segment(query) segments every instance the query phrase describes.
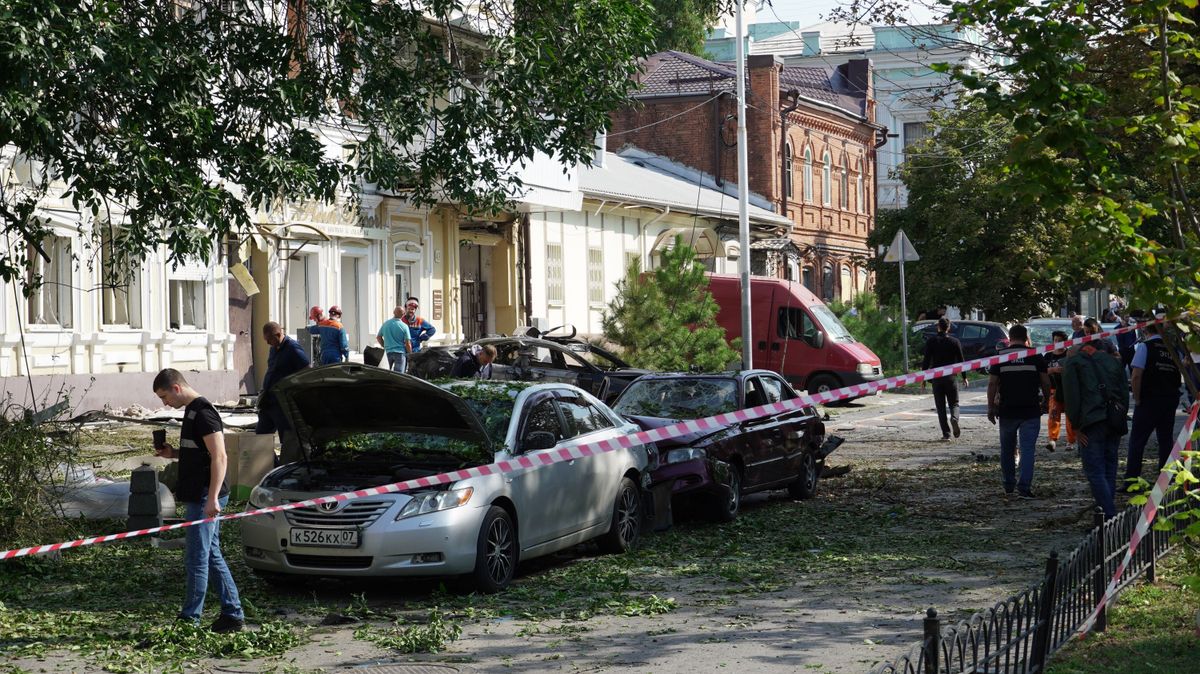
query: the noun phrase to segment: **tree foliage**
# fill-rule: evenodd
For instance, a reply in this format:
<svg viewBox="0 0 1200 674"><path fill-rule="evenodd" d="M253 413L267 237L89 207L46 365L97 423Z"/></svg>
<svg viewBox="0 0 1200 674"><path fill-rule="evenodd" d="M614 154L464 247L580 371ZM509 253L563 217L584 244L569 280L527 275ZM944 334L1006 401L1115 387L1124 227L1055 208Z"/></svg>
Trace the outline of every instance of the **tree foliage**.
<svg viewBox="0 0 1200 674"><path fill-rule="evenodd" d="M497 209L521 187L511 168L540 150L570 163L589 160L595 131L608 123L607 112L621 104L633 86L638 60L656 49L656 30L647 0L408 0L163 1L159 0L10 0L0 4L0 146L27 175L20 184L0 184L0 217L9 240L0 256L0 276L8 282L23 275L28 249L36 252L48 230L37 214L38 202L61 193L79 209L122 226L111 244L136 260L163 243L173 258L207 257L215 240L248 230L254 211L304 199L333 203L364 183L398 194L421 206L453 201L478 210Z"/></svg>
<svg viewBox="0 0 1200 674"><path fill-rule="evenodd" d="M740 360L740 338L731 346L725 339L725 330L715 321L719 308L708 289L704 267L698 262L694 250L683 243L682 237L677 236L673 247L662 253L662 265L651 273L642 274L637 260L631 264L624 279L618 282L618 295L610 302L602 322L605 337L622 348L632 366L661 371L718 371L727 369L730 363Z"/></svg>
<svg viewBox="0 0 1200 674"><path fill-rule="evenodd" d="M932 116L930 137L910 147L899 174L908 191L908 206L902 210L881 212L869 242L873 246L890 244L898 229L903 229L921 256L921 261L906 265L906 288L909 306L956 305L964 309L982 309L993 320L1022 320L1062 304L1071 291L1099 280L1094 270L1075 262L1071 254L1075 242L1061 208L1048 208L1020 197L1009 188L1019 177L1004 163L1014 131L1004 118L986 112L978 105L967 101L959 110ZM898 297L898 264L875 260L878 292L885 298Z"/></svg>
<svg viewBox="0 0 1200 674"><path fill-rule="evenodd" d="M704 56L704 41L709 28L723 11L727 11L733 6L727 2L712 2L712 0L651 0L654 12L655 50L676 50Z"/></svg>

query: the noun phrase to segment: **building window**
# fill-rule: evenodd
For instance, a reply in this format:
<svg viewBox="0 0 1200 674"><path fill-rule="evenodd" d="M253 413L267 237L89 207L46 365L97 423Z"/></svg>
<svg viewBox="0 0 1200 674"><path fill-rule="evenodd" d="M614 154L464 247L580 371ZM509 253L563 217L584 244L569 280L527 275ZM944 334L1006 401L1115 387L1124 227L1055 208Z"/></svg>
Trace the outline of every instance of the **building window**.
<svg viewBox="0 0 1200 674"><path fill-rule="evenodd" d="M806 147L804 152L803 181L803 197L805 202L812 203L813 199L813 165L812 148Z"/></svg>
<svg viewBox="0 0 1200 674"><path fill-rule="evenodd" d="M563 301L563 270L562 245L558 243L546 243L546 277L547 303L561 305Z"/></svg>
<svg viewBox="0 0 1200 674"><path fill-rule="evenodd" d="M830 264L825 264L822 271L822 286L821 290L822 298L826 301L832 300L834 296L835 284L835 279L833 269Z"/></svg>
<svg viewBox="0 0 1200 674"><path fill-rule="evenodd" d="M926 122L908 122L903 124L904 140L903 146L907 158L910 146L923 140L929 135Z"/></svg>
<svg viewBox="0 0 1200 674"><path fill-rule="evenodd" d="M140 266L132 263L128 256L115 249L116 228L110 225L104 225L101 230L101 272L102 324L127 326L134 328L142 328Z"/></svg>
<svg viewBox="0 0 1200 674"><path fill-rule="evenodd" d="M863 169L863 163L861 159L857 163L856 186L857 210L861 213L866 213L865 202L864 180Z"/></svg>
<svg viewBox="0 0 1200 674"><path fill-rule="evenodd" d="M793 181L794 183L793 166L793 151L791 143L787 142L784 149L784 187L786 197L790 199L794 196Z"/></svg>
<svg viewBox="0 0 1200 674"><path fill-rule="evenodd" d="M810 292L815 290L813 275L814 275L813 268L810 266L804 266L802 272L802 283Z"/></svg>
<svg viewBox="0 0 1200 674"><path fill-rule="evenodd" d="M206 328L206 304L205 281L199 280L170 279L169 284L169 328L177 330L202 330Z"/></svg>
<svg viewBox="0 0 1200 674"><path fill-rule="evenodd" d="M832 201L832 159L829 152L825 151L822 157L823 168L822 169L822 204L825 206L830 206Z"/></svg>
<svg viewBox="0 0 1200 674"><path fill-rule="evenodd" d="M842 266L841 270L840 285L840 291L839 296L841 300L848 301L852 299L853 295L853 284L854 278L850 269L848 266Z"/></svg>
<svg viewBox="0 0 1200 674"><path fill-rule="evenodd" d="M849 159L847 154L844 154L841 168L840 189L840 197L839 206L845 210L850 210L849 189Z"/></svg>
<svg viewBox="0 0 1200 674"><path fill-rule="evenodd" d="M859 281L857 290L859 294L864 293L868 290L869 279L867 269L860 268L858 271L858 279Z"/></svg>
<svg viewBox="0 0 1200 674"><path fill-rule="evenodd" d="M604 282L603 253L600 247L589 247L587 263L588 283L588 300L590 305L604 305Z"/></svg>
<svg viewBox="0 0 1200 674"><path fill-rule="evenodd" d="M29 274L28 282L32 283L35 278L40 278L41 285L33 291L28 300L28 319L30 324L55 325L65 328L72 327L72 255L70 238L50 236L43 240L40 253L35 246L28 246ZM45 253L49 259L42 257L41 252Z"/></svg>

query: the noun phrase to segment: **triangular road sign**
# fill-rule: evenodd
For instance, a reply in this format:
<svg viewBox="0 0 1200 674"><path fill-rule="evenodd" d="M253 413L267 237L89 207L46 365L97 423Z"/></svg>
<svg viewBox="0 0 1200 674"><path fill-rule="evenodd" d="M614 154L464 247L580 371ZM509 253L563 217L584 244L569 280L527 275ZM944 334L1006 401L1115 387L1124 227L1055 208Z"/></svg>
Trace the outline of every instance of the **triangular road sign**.
<svg viewBox="0 0 1200 674"><path fill-rule="evenodd" d="M907 262L918 261L920 258L913 245L902 230L899 230L888 249L884 259L885 262L898 262L902 261Z"/></svg>

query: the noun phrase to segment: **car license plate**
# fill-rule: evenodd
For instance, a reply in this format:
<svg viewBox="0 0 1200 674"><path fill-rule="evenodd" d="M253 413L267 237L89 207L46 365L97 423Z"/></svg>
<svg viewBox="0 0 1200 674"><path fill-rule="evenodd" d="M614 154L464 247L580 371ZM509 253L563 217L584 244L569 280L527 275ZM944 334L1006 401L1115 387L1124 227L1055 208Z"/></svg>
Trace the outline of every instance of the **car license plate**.
<svg viewBox="0 0 1200 674"><path fill-rule="evenodd" d="M359 529L326 529L290 528L290 544L300 546L351 548L357 548L359 544Z"/></svg>

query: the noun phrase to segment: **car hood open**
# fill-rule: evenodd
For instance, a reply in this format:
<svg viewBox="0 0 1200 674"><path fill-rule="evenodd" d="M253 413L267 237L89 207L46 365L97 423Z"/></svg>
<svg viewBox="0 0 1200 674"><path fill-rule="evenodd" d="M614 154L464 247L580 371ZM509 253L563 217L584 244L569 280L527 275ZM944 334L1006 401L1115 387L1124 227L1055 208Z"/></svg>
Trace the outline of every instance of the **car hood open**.
<svg viewBox="0 0 1200 674"><path fill-rule="evenodd" d="M278 382L271 390L309 457L330 441L353 434L408 432L429 434L475 442L490 450L491 441L478 418L463 399L444 389L412 376L354 363L343 363L303 370Z"/></svg>

